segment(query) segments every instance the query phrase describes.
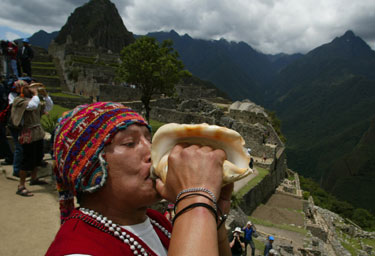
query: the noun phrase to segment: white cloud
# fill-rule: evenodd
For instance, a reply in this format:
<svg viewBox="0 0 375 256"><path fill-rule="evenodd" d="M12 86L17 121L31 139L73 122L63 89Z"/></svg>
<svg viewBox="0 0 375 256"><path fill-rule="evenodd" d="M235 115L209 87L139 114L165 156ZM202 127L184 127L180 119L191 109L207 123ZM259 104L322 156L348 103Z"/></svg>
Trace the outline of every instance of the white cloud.
<svg viewBox="0 0 375 256"><path fill-rule="evenodd" d="M375 33L375 0L354 1L350 0L209 0L172 0L168 1L152 0L111 0L117 7L127 29L136 34L144 34L148 32L176 30L180 34L188 33L192 38L215 39L224 38L228 40L243 41L262 52L269 53L287 52L285 53L306 52L344 34L349 29L369 43L374 49ZM46 2L42 0L18 0L16 6L12 0L3 0L0 12L0 23L4 25L26 33L34 33L41 29L50 32L60 30L72 12L88 0L51 0Z"/></svg>
<svg viewBox="0 0 375 256"><path fill-rule="evenodd" d="M10 41L14 41L13 40L21 38L21 35L20 35L16 33L10 32L6 32L5 35L5 39Z"/></svg>

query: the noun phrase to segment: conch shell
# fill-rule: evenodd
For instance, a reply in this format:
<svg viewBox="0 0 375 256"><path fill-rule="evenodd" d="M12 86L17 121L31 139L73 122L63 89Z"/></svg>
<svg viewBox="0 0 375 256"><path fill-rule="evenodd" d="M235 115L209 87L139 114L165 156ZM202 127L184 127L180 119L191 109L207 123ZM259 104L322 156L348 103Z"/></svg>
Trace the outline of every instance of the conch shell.
<svg viewBox="0 0 375 256"><path fill-rule="evenodd" d="M223 167L223 186L232 182L242 179L253 172L249 166L250 156L244 146L245 142L241 135L237 132L228 128L213 125L209 125L205 123L201 124L182 124L171 123L161 126L154 135L152 141L151 157L152 161L151 173L152 177L160 177L165 184L168 168L168 157L172 149L176 144L181 143L196 144L208 146L217 149L221 149L225 151L227 158L224 162Z"/></svg>

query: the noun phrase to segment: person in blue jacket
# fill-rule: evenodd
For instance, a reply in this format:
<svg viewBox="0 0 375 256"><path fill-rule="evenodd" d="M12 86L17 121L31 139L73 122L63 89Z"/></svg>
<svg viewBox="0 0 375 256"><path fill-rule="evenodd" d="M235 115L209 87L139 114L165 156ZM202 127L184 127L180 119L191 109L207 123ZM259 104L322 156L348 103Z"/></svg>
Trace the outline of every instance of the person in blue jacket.
<svg viewBox="0 0 375 256"><path fill-rule="evenodd" d="M253 226L251 221L248 221L246 226L242 228L242 232L243 230L245 234L244 241L245 239L245 255L247 255L247 247L249 244L252 250L252 254L250 255L254 256L255 254L255 245L253 241L252 237L255 232L256 231L254 226Z"/></svg>

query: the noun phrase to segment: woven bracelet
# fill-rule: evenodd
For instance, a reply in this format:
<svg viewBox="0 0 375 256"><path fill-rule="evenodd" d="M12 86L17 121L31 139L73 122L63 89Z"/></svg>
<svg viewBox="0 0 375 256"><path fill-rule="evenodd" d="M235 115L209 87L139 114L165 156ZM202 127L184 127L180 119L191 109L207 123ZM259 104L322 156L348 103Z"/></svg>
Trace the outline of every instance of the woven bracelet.
<svg viewBox="0 0 375 256"><path fill-rule="evenodd" d="M216 223L217 223L217 218L218 220L217 213L214 208L210 205L205 203L194 203L184 208L179 212L176 214L172 221L172 225L174 225L175 220L184 213L188 210L193 208L200 207L204 207L211 211L214 214Z"/></svg>
<svg viewBox="0 0 375 256"><path fill-rule="evenodd" d="M211 191L207 189L202 187L197 187L199 188L190 188L183 190L177 195L176 200L177 201L178 201L181 195L186 193L193 192L204 192L208 194L212 197L213 201L216 206L217 200L215 196Z"/></svg>
<svg viewBox="0 0 375 256"><path fill-rule="evenodd" d="M176 201L174 208L174 212L176 212L177 206L179 202L187 198L194 196L201 196L206 198L211 201L214 205L214 208L216 212L218 209L217 205L213 199L206 195L199 193L192 193L190 194L189 194L185 196L178 198L180 199Z"/></svg>
<svg viewBox="0 0 375 256"><path fill-rule="evenodd" d="M219 220L220 222L217 228L218 231L223 224L224 222L225 224L225 222L228 217L228 216L229 215L225 214L221 216L220 215Z"/></svg>

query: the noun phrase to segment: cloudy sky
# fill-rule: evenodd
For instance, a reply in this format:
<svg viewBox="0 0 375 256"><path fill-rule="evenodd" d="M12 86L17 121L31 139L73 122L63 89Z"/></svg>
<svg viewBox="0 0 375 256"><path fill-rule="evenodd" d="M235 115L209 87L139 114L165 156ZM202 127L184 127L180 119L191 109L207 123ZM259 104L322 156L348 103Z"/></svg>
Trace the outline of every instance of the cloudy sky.
<svg viewBox="0 0 375 256"><path fill-rule="evenodd" d="M218 39L223 38L229 41L244 41L256 49L264 53L293 53L300 52L305 53L344 34L349 29L366 41L375 50L375 0L213 0L113 0L128 30L136 34L144 34L157 31L169 31L173 29L181 35L187 33L193 38L208 39ZM0 38L11 40L18 38L30 36L41 29L48 32L59 31L75 8L80 6L89 0L2 0L0 6Z"/></svg>

